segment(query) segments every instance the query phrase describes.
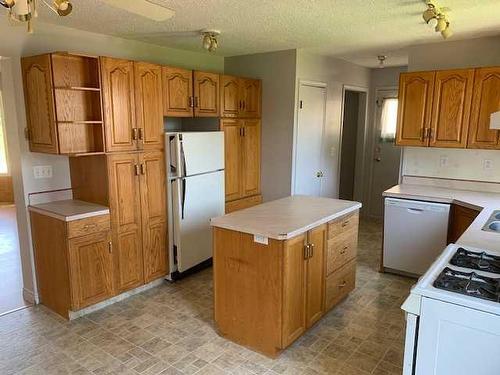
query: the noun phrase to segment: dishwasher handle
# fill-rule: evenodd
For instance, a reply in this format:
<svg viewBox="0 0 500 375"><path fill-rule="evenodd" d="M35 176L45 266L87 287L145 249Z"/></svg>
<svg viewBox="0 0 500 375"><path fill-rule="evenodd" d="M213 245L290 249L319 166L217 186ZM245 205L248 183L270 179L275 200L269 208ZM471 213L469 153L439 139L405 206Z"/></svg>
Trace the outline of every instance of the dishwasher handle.
<svg viewBox="0 0 500 375"><path fill-rule="evenodd" d="M407 208L407 211L413 214L420 214L424 212L424 209L418 208Z"/></svg>

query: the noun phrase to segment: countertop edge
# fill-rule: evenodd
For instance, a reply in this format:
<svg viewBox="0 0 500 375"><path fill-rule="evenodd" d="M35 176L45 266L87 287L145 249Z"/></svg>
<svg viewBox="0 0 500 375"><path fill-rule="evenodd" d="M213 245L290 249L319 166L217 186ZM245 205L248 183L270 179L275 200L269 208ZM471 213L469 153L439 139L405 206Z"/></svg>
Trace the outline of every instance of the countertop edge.
<svg viewBox="0 0 500 375"><path fill-rule="evenodd" d="M63 215L47 210L46 210L32 206L28 206L29 211L38 213L42 215L48 216L62 221L69 222L82 219L98 216L110 214L109 208L97 210L95 211L67 216Z"/></svg>
<svg viewBox="0 0 500 375"><path fill-rule="evenodd" d="M263 236L271 239L280 240L287 240L297 236L310 230L316 227L355 211L359 210L362 206L362 204L358 202L352 205L352 206L336 212L312 223L288 233L260 233L256 231L251 230L243 230L240 226L236 225L224 224L214 224L211 219L210 225L213 227L231 230L253 235Z"/></svg>

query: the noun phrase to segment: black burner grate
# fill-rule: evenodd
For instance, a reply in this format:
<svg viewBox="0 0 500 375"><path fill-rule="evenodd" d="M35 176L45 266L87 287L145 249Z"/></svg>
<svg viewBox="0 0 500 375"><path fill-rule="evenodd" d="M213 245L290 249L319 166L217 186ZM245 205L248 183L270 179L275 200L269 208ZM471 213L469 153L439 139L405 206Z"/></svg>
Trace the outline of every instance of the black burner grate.
<svg viewBox="0 0 500 375"><path fill-rule="evenodd" d="M458 248L458 249L450 261L451 264L456 266L478 270L493 273L500 274L500 257L491 255L485 252L475 252L467 250L463 248Z"/></svg>
<svg viewBox="0 0 500 375"><path fill-rule="evenodd" d="M473 272L470 273L457 271L446 267L433 283L434 287L445 290L496 302L500 302L500 278L493 278L481 276Z"/></svg>

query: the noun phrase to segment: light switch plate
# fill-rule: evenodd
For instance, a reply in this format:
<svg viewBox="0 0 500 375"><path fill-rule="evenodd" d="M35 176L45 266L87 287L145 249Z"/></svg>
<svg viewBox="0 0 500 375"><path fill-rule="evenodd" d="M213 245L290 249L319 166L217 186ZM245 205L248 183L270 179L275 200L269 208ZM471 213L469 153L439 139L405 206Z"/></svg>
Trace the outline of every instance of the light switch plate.
<svg viewBox="0 0 500 375"><path fill-rule="evenodd" d="M254 235L254 242L266 245L268 245L269 242L268 237L263 236L259 235Z"/></svg>
<svg viewBox="0 0 500 375"><path fill-rule="evenodd" d="M449 159L447 155L441 155L440 158L440 167L443 168L448 167L449 165Z"/></svg>
<svg viewBox="0 0 500 375"><path fill-rule="evenodd" d="M37 166L33 167L33 171L35 179L52 178L53 175L52 166L48 165L50 166Z"/></svg>
<svg viewBox="0 0 500 375"><path fill-rule="evenodd" d="M491 170L493 167L493 161L489 159L485 159L483 162L483 169L486 170Z"/></svg>

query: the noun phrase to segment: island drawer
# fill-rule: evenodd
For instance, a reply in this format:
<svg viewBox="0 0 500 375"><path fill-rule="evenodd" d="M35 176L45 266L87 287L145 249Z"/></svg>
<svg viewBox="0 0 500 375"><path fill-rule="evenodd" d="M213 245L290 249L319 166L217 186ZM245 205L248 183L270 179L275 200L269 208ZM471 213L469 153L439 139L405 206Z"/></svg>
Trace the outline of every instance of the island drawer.
<svg viewBox="0 0 500 375"><path fill-rule="evenodd" d="M109 213L105 215L101 215L68 222L68 238L73 238L83 236L88 234L106 231L110 229L110 218Z"/></svg>
<svg viewBox="0 0 500 375"><path fill-rule="evenodd" d="M326 280L326 309L328 310L332 308L350 293L355 288L356 270L356 259L353 259L342 268L328 276Z"/></svg>
<svg viewBox="0 0 500 375"><path fill-rule="evenodd" d="M336 270L340 268L357 256L358 234L357 232L347 231L349 232L344 232L333 238L328 240L327 245L327 275L329 275Z"/></svg>
<svg viewBox="0 0 500 375"><path fill-rule="evenodd" d="M353 233L358 233L359 217L359 211L355 211L354 213L351 213L328 223L328 239L332 239L341 234L346 232Z"/></svg>

